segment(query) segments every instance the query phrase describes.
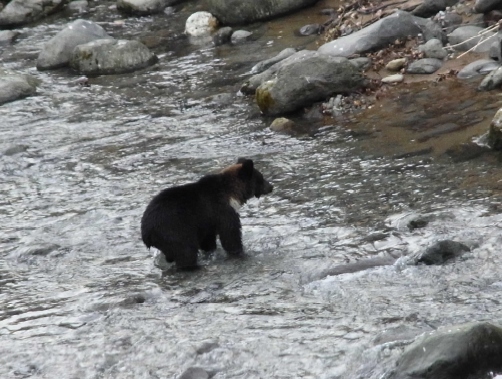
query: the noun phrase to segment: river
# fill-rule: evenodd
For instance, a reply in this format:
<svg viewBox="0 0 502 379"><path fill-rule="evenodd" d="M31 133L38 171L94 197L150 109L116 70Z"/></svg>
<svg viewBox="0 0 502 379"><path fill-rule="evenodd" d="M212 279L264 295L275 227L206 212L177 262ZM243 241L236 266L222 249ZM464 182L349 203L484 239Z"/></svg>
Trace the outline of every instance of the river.
<svg viewBox="0 0 502 379"><path fill-rule="evenodd" d="M34 65L40 47L77 15L53 18L23 30L18 42L0 52L2 66L33 74L42 81L36 96L0 106L0 378L176 378L188 367L202 367L217 378L380 378L393 364L405 345L417 335L441 326L477 320L502 320L500 177L497 157L492 156L455 163L440 153L394 155L416 150L415 142L408 142L411 131L396 126L389 116L363 114L357 123L315 121L307 133L279 134L267 129L271 120L262 118L252 100L236 93L253 64L289 46L312 46L316 40L297 37L279 25L300 26L306 23L300 16L252 27L259 39L240 46L215 48L209 44L188 42L182 34L184 19L195 9L188 6L173 15L167 24L165 16L130 18L125 21L109 6L114 2L105 2L84 16L100 23L114 37L150 39L153 34L165 36L153 49L161 60L155 67L131 74L90 78L90 88L74 85L78 76L69 70L37 72ZM140 239L139 220L149 200L162 188L195 180L242 157L249 157L274 185L274 194L250 202L240 210L247 259L228 259L221 248L209 256L201 256L202 268L195 272L161 271ZM473 250L458 261L440 266L411 266L406 259L438 239L454 239L469 243ZM324 269L373 257L397 258L396 263L326 278L318 275ZM478 128L486 128L488 117L500 106L498 98L480 97L468 106L481 119ZM408 222L419 215L428 219L427 227L410 230ZM379 132L360 133L363 126ZM442 144L435 138L425 148ZM459 135L483 131L470 128ZM403 115L419 113L416 106ZM460 138L458 134L449 134L445 139Z"/></svg>

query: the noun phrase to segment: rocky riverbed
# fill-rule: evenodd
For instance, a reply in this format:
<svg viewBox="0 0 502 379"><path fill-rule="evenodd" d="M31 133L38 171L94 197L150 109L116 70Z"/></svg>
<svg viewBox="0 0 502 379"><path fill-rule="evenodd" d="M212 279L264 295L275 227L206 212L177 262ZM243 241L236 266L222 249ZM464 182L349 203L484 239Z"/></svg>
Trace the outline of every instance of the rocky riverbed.
<svg viewBox="0 0 502 379"><path fill-rule="evenodd" d="M375 378L493 377L500 372L502 310L500 303L502 257L500 253L501 184L499 143L486 133L500 127L497 46L484 51L451 50L447 45L469 43L480 35L444 37L445 28L478 26L497 41L492 11L472 2L446 4L452 8L423 11L434 4L414 2L348 5L329 0L276 2L294 8L262 11L271 2L258 0L239 12L225 12L224 1L56 1L10 1L0 14L0 133L0 220L4 225L0 235L0 378ZM274 193L241 209L246 260L228 259L221 247L213 254L199 256L203 267L194 273L163 266L155 251L148 252L140 240L139 221L147 202L162 188L191 181L235 161L240 155L252 158L274 185ZM388 30L387 22L397 19L406 32L368 52L355 50L343 57L331 53ZM409 68L424 58L424 67L441 66L433 73L411 73Z"/></svg>

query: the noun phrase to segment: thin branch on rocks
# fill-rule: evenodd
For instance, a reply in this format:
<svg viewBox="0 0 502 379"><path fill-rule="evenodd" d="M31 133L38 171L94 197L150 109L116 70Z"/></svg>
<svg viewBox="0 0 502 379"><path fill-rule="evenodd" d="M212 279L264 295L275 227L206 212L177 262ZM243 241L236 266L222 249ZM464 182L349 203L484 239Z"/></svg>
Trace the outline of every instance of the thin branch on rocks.
<svg viewBox="0 0 502 379"><path fill-rule="evenodd" d="M457 44L446 46L447 49L449 49L453 50L453 48L464 44L467 42L491 32L492 32L500 28L500 26L497 22L497 24L493 25L482 30L476 35L469 38L468 39ZM472 51L476 48L481 44L495 36L497 34L493 34L481 40L474 46L457 57L457 59Z"/></svg>
<svg viewBox="0 0 502 379"><path fill-rule="evenodd" d="M393 6L402 4L407 2L409 0L402 0L400 1L399 1L382 5L374 7L368 8L363 7L363 8L357 10L358 13L365 14L370 14L378 12L376 11L382 10L390 6Z"/></svg>

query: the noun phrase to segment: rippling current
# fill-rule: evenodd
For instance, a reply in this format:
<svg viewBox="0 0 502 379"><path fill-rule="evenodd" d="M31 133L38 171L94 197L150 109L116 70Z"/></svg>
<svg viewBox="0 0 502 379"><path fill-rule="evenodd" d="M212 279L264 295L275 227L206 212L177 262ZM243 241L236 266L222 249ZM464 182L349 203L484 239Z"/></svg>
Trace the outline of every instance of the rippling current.
<svg viewBox="0 0 502 379"><path fill-rule="evenodd" d="M497 163L482 161L459 163L422 156L397 159L369 150L341 124L317 127L311 133L291 135L274 134L266 127L270 121L260 117L251 99L236 95L240 84L253 64L279 51L293 41L280 42L283 31L275 23L255 27L259 39L243 46L214 48L208 44L191 44L179 34L190 8L174 15L166 28L164 17L127 19L124 24L105 6L88 14L115 37L144 38L162 29L167 36L163 44L152 49L160 56L160 64L135 74L90 78L90 88L72 84L79 77L69 70L38 73L34 67L39 48L65 25L71 17L24 29L18 43L1 51L0 60L5 67L31 73L43 81L36 96L0 106L0 378L176 378L188 367L202 367L217 378L378 378L390 368L405 345L417 335L437 327L469 321L502 319L500 236L501 222L496 182L483 187L476 182L497 172ZM228 259L220 247L212 256L201 256L202 270L186 273L169 268L163 272L156 265L155 251L148 252L140 240L139 221L147 202L162 188L191 181L234 162L240 156L250 157L275 187L274 193L241 208L246 260ZM409 266L405 259L438 238L467 241L473 250L461 260L442 266ZM318 274L329 267L373 257L397 258L395 263L354 273L324 277ZM407 222L418 214L431 220L425 228L409 230Z"/></svg>

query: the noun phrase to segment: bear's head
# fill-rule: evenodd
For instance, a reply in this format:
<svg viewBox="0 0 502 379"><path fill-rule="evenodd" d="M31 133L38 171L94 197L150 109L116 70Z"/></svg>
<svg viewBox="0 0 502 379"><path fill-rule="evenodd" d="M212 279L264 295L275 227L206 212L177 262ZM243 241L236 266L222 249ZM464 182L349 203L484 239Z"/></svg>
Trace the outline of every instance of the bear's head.
<svg viewBox="0 0 502 379"><path fill-rule="evenodd" d="M267 181L259 171L254 168L254 164L251 159L239 158L236 164L230 166L223 170L222 173L229 178L231 186L229 193L229 201L235 209L244 204L250 199L254 197L259 198L263 195L271 193L273 189L273 185Z"/></svg>

